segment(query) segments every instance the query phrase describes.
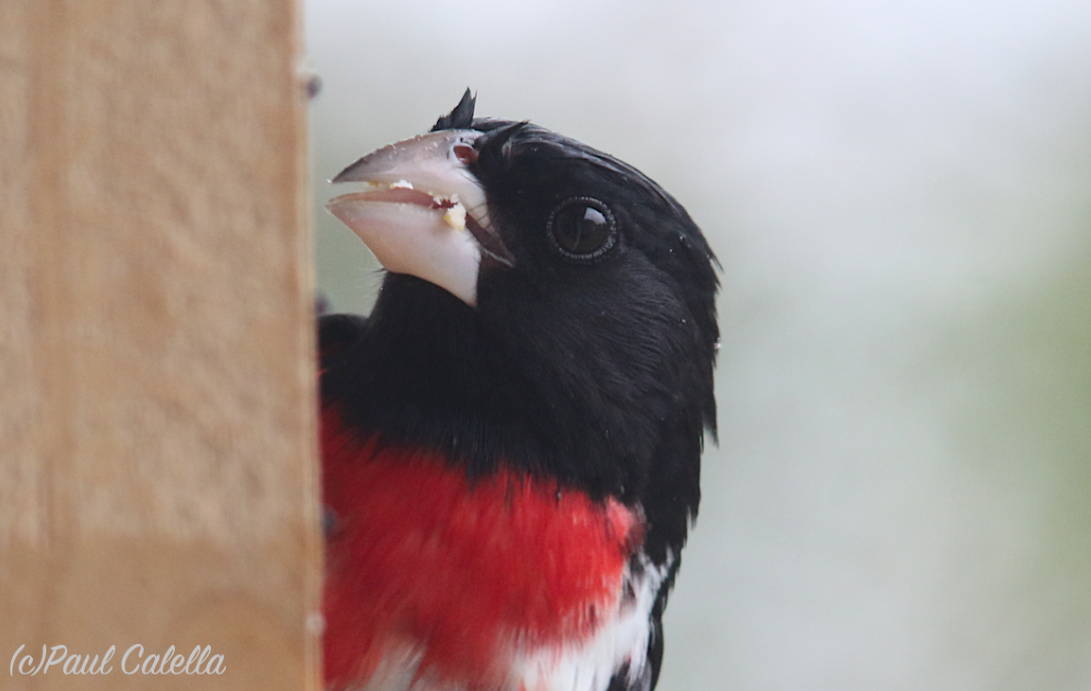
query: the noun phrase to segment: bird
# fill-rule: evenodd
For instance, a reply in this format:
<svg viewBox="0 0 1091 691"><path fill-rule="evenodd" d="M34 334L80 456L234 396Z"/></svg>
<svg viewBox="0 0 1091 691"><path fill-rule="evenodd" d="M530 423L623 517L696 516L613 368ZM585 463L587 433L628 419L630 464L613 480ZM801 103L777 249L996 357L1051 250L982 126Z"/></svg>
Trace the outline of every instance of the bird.
<svg viewBox="0 0 1091 691"><path fill-rule="evenodd" d="M323 663L326 688L332 691L649 691L657 685L664 647L662 618L700 502L700 459L707 436L715 441L717 413L712 376L720 340L715 304L721 268L703 233L678 201L636 168L612 156L525 120L475 117L476 98L468 88L458 104L426 133L389 145L353 162L331 181L356 185L326 207L364 242L384 268L381 286L370 315L330 314L318 317L320 432L325 542Z"/></svg>

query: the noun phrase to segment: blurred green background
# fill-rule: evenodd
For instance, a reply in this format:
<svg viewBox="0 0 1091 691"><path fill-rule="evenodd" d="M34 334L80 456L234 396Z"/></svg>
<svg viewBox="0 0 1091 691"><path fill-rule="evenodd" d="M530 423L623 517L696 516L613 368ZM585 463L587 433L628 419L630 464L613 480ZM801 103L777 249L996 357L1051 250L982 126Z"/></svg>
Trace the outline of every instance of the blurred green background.
<svg viewBox="0 0 1091 691"><path fill-rule="evenodd" d="M321 208L333 191L325 181L364 152L424 131L470 87L478 93L478 114L534 121L621 157L656 179L685 205L707 234L724 267L720 315L724 335L718 374L721 440L705 454L703 507L668 614L662 690L1091 690L1091 3L1084 1L741 0L722 2L585 1L360 3L347 0L306 0L308 54L325 87L311 105L320 287L337 311L366 311L381 275L364 246Z"/></svg>

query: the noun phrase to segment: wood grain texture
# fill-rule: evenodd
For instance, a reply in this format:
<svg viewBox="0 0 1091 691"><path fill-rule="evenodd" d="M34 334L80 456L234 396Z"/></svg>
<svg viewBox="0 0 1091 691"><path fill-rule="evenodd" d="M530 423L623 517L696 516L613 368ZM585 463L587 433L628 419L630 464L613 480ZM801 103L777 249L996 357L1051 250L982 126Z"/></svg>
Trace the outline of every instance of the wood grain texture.
<svg viewBox="0 0 1091 691"><path fill-rule="evenodd" d="M315 449L311 254L305 169L305 94L295 70L300 50L299 10L291 0L3 0L0 11L0 687L19 689L317 689L317 611L320 570ZM147 655L208 645L225 657L227 672L214 677L125 675L119 658L132 644L143 644ZM113 671L109 675L66 677L59 666L34 676L8 676L13 654L23 644L37 658L44 646L66 645L69 654L101 654L116 645Z"/></svg>

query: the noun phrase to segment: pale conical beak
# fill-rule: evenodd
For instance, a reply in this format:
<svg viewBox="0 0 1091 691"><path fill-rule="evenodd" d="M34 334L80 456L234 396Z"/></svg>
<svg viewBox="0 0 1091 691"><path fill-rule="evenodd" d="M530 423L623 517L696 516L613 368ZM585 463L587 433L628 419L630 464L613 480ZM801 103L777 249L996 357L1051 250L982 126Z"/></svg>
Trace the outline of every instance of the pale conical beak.
<svg viewBox="0 0 1091 691"><path fill-rule="evenodd" d="M389 145L356 161L334 178L331 182L364 182L373 185L369 189L336 197L328 202L327 208L361 238L388 271L413 275L440 286L471 306L476 305L476 289L483 251L503 264L511 265L511 258L491 228L484 190L467 166L478 157L473 143L482 133L472 130L442 130Z"/></svg>

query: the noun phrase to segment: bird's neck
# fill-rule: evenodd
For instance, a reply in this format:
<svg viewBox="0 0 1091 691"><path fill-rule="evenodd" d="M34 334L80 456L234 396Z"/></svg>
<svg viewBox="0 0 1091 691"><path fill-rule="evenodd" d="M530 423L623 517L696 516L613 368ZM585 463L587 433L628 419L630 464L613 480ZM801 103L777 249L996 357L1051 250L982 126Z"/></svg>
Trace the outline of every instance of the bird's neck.
<svg viewBox="0 0 1091 691"><path fill-rule="evenodd" d="M352 354L323 379L323 402L338 406L341 419L364 433L392 441L426 445L464 461L483 473L496 467L501 452L533 444L536 436L528 430L530 395L515 367L492 344L483 332L475 310L440 288L410 276L388 275L363 335Z"/></svg>
<svg viewBox="0 0 1091 691"><path fill-rule="evenodd" d="M587 401L573 398L570 390L550 379L551 369L541 367L532 371L522 370L502 343L510 343L512 334L492 333L477 311L438 287L411 276L391 274L387 278L360 340L323 376L323 404L336 406L338 418L360 435L439 452L457 464L464 464L471 474L492 474L502 465L553 476L596 497L626 495L626 490L642 486L649 455L657 445L654 428L645 429L631 420L603 424ZM652 438L640 459L627 452L627 437L639 434ZM519 332L521 325L505 322L504 327ZM623 430L610 436L602 430ZM586 386L595 385L588 373Z"/></svg>

